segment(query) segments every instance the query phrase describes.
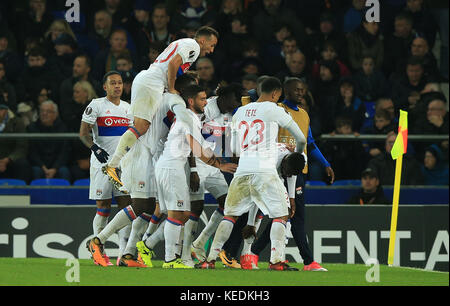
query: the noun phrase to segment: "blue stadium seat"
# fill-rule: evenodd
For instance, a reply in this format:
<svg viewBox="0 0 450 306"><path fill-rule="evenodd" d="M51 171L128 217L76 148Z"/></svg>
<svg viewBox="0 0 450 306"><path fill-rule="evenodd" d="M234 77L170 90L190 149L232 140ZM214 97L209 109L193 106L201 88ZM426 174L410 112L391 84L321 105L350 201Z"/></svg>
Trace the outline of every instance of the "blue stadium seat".
<svg viewBox="0 0 450 306"><path fill-rule="evenodd" d="M306 181L305 185L308 186L326 186L326 183L322 181Z"/></svg>
<svg viewBox="0 0 450 306"><path fill-rule="evenodd" d="M0 186L25 186L26 184L26 182L22 180L16 179L0 179Z"/></svg>
<svg viewBox="0 0 450 306"><path fill-rule="evenodd" d="M333 185L336 186L361 186L361 181L359 180L336 180Z"/></svg>
<svg viewBox="0 0 450 306"><path fill-rule="evenodd" d="M88 178L84 179L81 179L77 180L72 184L75 186L89 186L90 184L90 179Z"/></svg>
<svg viewBox="0 0 450 306"><path fill-rule="evenodd" d="M30 184L32 186L70 186L70 182L64 179L52 178L54 179L37 179L33 180Z"/></svg>

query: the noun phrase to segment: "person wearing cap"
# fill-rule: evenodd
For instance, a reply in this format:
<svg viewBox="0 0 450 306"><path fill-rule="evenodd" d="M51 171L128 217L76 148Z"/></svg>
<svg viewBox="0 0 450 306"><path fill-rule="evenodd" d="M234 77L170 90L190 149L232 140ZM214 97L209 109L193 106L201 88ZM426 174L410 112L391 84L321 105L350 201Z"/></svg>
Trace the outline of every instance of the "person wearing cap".
<svg viewBox="0 0 450 306"><path fill-rule="evenodd" d="M445 162L444 154L437 144L433 144L425 149L424 163L421 170L424 176L424 185L449 185L449 168L448 163Z"/></svg>
<svg viewBox="0 0 450 306"><path fill-rule="evenodd" d="M362 188L358 192L348 200L348 204L358 204L362 205L375 204L391 204L393 201L388 200L384 193L383 189L381 185L376 171L371 168L366 168L361 174L361 182Z"/></svg>
<svg viewBox="0 0 450 306"><path fill-rule="evenodd" d="M28 183L31 179L31 168L26 158L28 147L27 141L22 139L0 139L0 178L21 179ZM14 114L5 104L0 104L0 134L13 133L25 133L25 127L21 119Z"/></svg>

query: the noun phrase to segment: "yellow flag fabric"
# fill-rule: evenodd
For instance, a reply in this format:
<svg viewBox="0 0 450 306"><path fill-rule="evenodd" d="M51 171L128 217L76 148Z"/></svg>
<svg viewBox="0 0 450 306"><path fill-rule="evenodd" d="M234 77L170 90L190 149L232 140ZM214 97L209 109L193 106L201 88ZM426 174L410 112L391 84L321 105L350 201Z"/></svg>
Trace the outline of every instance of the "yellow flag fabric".
<svg viewBox="0 0 450 306"><path fill-rule="evenodd" d="M391 155L394 160L395 160L400 156L406 153L407 151L408 128L408 120L407 118L408 114L406 111L400 110L400 116L399 121L398 134L392 149L391 151Z"/></svg>

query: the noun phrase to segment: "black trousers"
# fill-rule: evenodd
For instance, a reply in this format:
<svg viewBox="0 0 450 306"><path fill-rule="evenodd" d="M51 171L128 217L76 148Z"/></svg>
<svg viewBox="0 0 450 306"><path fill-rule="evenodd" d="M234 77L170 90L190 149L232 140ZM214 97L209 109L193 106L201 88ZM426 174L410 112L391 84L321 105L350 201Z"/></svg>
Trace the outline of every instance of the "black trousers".
<svg viewBox="0 0 450 306"><path fill-rule="evenodd" d="M297 192L295 197L296 209L295 215L290 219L292 235L302 257L305 265L308 265L314 261L313 256L308 243L305 228L305 203L304 199L305 185L305 175L301 174L297 176L296 188L301 187L301 192ZM247 219L248 213L239 218L234 227L229 239L225 244L223 248L230 256L236 258L242 241L242 229L247 223ZM272 222L269 222L266 227L253 244L251 249L253 253L259 255L270 242L270 233Z"/></svg>

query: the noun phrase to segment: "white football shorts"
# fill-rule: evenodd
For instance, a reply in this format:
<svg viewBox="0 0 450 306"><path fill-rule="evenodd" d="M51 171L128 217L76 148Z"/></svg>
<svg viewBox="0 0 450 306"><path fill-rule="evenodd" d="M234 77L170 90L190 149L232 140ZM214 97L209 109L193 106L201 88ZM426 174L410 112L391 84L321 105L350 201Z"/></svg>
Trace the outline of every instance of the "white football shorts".
<svg viewBox="0 0 450 306"><path fill-rule="evenodd" d="M270 218L277 218L288 215L288 209L290 206L288 195L285 187L278 175L272 174L253 174L249 175L235 176L231 182L225 203L224 214L230 216L240 216L248 211L255 203L261 211Z"/></svg>
<svg viewBox="0 0 450 306"><path fill-rule="evenodd" d="M153 156L150 152L150 149L138 140L121 161L121 171L122 169L121 179L125 188L132 198L146 199L151 198L155 198L157 194L155 175Z"/></svg>
<svg viewBox="0 0 450 306"><path fill-rule="evenodd" d="M112 199L112 197L126 196L126 194L116 190L112 184L109 180L108 176L103 173L101 168L94 167L90 167L90 175L89 198L91 200L105 200Z"/></svg>
<svg viewBox="0 0 450 306"><path fill-rule="evenodd" d="M228 193L228 185L223 174L218 168L207 165L196 158L196 164L197 172L199 176L200 180L200 189L196 192L190 191L191 197L191 201L197 201L204 200L204 194L206 190L216 199Z"/></svg>
<svg viewBox="0 0 450 306"><path fill-rule="evenodd" d="M169 210L178 211L190 211L191 207L188 181L186 176L186 172L179 169L160 168L156 167L155 171L158 199L161 212L167 214Z"/></svg>

